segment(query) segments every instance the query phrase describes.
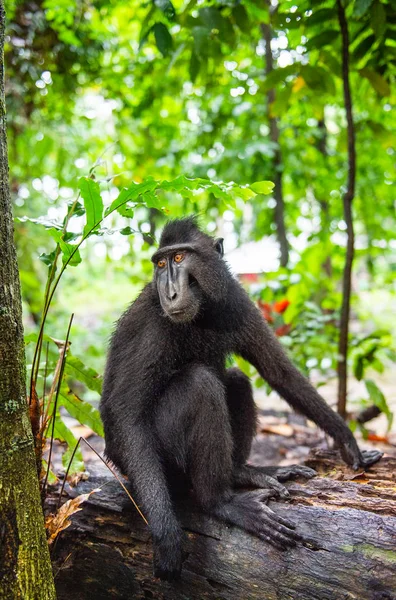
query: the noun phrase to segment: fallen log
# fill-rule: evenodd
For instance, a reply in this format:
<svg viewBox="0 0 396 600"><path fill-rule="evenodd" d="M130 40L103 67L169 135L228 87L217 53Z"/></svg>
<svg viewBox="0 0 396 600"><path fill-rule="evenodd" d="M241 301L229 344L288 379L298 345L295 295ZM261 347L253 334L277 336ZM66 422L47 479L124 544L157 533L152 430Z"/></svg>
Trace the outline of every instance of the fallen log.
<svg viewBox="0 0 396 600"><path fill-rule="evenodd" d="M336 460L331 452L315 453L307 463L319 471L319 476L307 482L300 481L287 484L292 497L291 502L270 502L276 512L296 522L306 541L296 548L281 552L236 528L226 526L190 507L181 509L180 516L185 533L184 546L186 553L181 581L172 584L153 579L151 542L147 527L135 510L117 481L109 477L95 477L79 483L72 493L76 496L100 487L102 491L92 494L72 518L72 525L59 534L52 551L58 600L111 600L115 599L202 600L396 600L396 458L385 458L366 473L353 473ZM54 509L56 499L54 494L48 499L47 510Z"/></svg>

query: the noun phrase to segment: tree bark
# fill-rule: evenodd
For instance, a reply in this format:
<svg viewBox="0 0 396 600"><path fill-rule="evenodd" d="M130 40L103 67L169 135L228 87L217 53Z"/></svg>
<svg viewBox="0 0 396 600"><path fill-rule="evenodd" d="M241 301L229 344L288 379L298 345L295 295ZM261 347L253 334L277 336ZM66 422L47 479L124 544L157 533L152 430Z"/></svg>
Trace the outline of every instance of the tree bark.
<svg viewBox="0 0 396 600"><path fill-rule="evenodd" d="M343 5L341 0L337 0L338 17L342 39L342 73L344 100L347 123L348 163L348 174L347 189L343 197L344 218L347 228L347 242L345 262L343 275L342 298L339 344L338 349L339 359L337 367L338 379L338 402L337 406L339 414L345 418L346 414L347 390L347 372L348 342L350 311L351 283L354 254L354 231L352 209L352 205L355 193L356 163L355 136L352 107L352 100L349 79L349 41L348 26Z"/></svg>
<svg viewBox="0 0 396 600"><path fill-rule="evenodd" d="M262 541L236 528L228 527L185 505L179 511L185 534L184 549L186 556L180 581L172 584L162 582L152 576L152 547L147 527L133 508L117 481L108 477L95 478L78 484L70 493L76 496L98 487L102 490L92 494L79 512L73 515L71 526L60 533L53 552L53 558L58 569L55 578L58 600L158 599L163 600L394 600L396 592L396 555L394 542L396 533L396 497L395 486L396 458L385 458L366 473L357 474L334 460L334 453L322 452L307 463L324 473L332 473L331 477L317 477L306 483L288 483L292 498L289 503L271 502L272 508L279 514L294 521L306 541L285 552L280 552ZM49 501L48 508L55 509L57 498L56 493Z"/></svg>
<svg viewBox="0 0 396 600"><path fill-rule="evenodd" d="M55 598L55 592L41 505L33 445L33 438L27 410L21 298L16 253L13 237L13 227L10 194L8 179L8 164L6 134L6 118L4 90L4 58L5 13L3 1L0 0L0 366L0 582L0 597L9 600L17 599L44 600Z"/></svg>
<svg viewBox="0 0 396 600"><path fill-rule="evenodd" d="M271 114L271 107L275 99L275 89L268 89L267 96L268 118L270 133L270 138L275 147L275 154L273 160L273 171L271 178L275 185L274 189L275 209L275 221L278 241L280 248L280 263L282 267L287 266L289 259L289 244L287 239L285 223L285 206L283 194L282 172L283 168L281 150L279 140L279 132L278 119ZM265 53L266 65L265 70L267 77L273 70L273 58L271 46L272 33L271 26L263 23L261 27L263 38L265 42ZM269 13L271 16L271 6L269 2Z"/></svg>
<svg viewBox="0 0 396 600"><path fill-rule="evenodd" d="M329 239L330 233L330 210L328 198L318 196L320 197L318 199L321 210L321 227L322 235L327 239ZM317 146L325 160L328 156L327 145L327 130L324 118L318 121L318 128L320 135ZM328 278L332 278L332 266L331 257L329 254L326 258L323 264L323 268Z"/></svg>

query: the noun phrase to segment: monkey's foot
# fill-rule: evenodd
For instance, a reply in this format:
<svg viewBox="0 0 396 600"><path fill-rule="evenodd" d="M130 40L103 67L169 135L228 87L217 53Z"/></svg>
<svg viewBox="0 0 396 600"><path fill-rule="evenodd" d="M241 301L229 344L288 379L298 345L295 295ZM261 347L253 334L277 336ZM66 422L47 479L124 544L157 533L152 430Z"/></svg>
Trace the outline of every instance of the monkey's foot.
<svg viewBox="0 0 396 600"><path fill-rule="evenodd" d="M295 524L279 516L268 507L264 502L269 499L267 490L256 490L247 492L235 494L232 498L218 506L212 511L216 517L223 521L233 524L249 532L277 548L281 550L285 550L290 547L296 546L297 542L303 541L302 536L295 531Z"/></svg>
<svg viewBox="0 0 396 600"><path fill-rule="evenodd" d="M362 468L365 469L379 461L383 457L383 452L376 450L364 451L360 451L356 441L351 434L350 439L340 445L340 449L343 460L355 470Z"/></svg>
<svg viewBox="0 0 396 600"><path fill-rule="evenodd" d="M383 454L383 452L376 450L365 450L361 452L362 457L360 466L366 468L377 462L382 458Z"/></svg>
<svg viewBox="0 0 396 600"><path fill-rule="evenodd" d="M285 500L289 499L290 495L288 491L284 486L280 484L278 480L265 472L265 468L259 467L255 467L248 465L243 465L234 472L234 487L252 487L259 488L262 490L266 490L270 492L270 496L279 498Z"/></svg>
<svg viewBox="0 0 396 600"><path fill-rule="evenodd" d="M309 479L314 477L318 474L314 469L301 465L288 465L290 466L278 467L256 467L259 469L275 478L279 481L282 482L298 477L303 477Z"/></svg>

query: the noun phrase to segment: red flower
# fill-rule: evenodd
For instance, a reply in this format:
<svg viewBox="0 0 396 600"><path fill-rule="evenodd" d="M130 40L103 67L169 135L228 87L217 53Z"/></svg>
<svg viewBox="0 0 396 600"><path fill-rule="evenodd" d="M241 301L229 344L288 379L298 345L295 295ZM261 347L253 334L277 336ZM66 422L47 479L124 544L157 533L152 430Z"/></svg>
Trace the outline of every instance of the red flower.
<svg viewBox="0 0 396 600"><path fill-rule="evenodd" d="M272 308L274 312L281 314L287 309L290 303L287 299L283 299L274 303Z"/></svg>
<svg viewBox="0 0 396 600"><path fill-rule="evenodd" d="M290 324L285 324L275 329L275 334L279 337L286 335L290 332L291 327Z"/></svg>
<svg viewBox="0 0 396 600"><path fill-rule="evenodd" d="M274 322L273 321L272 313L272 309L270 304L262 301L263 300L258 300L258 305L261 311L264 318L270 323Z"/></svg>
<svg viewBox="0 0 396 600"><path fill-rule="evenodd" d="M246 274L241 274L240 277L241 281L245 282L246 283L254 283L258 282L259 279L258 274L254 273L244 273Z"/></svg>

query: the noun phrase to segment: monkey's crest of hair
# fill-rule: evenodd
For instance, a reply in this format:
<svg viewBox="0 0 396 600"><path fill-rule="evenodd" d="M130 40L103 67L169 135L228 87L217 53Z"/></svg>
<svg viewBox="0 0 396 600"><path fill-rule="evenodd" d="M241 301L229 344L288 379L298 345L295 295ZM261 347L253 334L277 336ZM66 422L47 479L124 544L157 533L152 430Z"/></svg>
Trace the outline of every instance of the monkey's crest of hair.
<svg viewBox="0 0 396 600"><path fill-rule="evenodd" d="M160 239L159 248L174 245L185 243L191 243L198 242L212 248L213 246L213 238L200 230L197 217L193 215L181 219L169 220L165 226Z"/></svg>
<svg viewBox="0 0 396 600"><path fill-rule="evenodd" d="M190 274L195 278L199 285L200 290L213 302L223 302L226 298L230 279L230 275L227 264L222 258L222 253L218 247L218 240L205 233L200 229L197 217L193 215L184 218L171 220L166 223L160 239L159 249L169 247L176 247L180 244L187 244L191 246L197 259L190 266Z"/></svg>

